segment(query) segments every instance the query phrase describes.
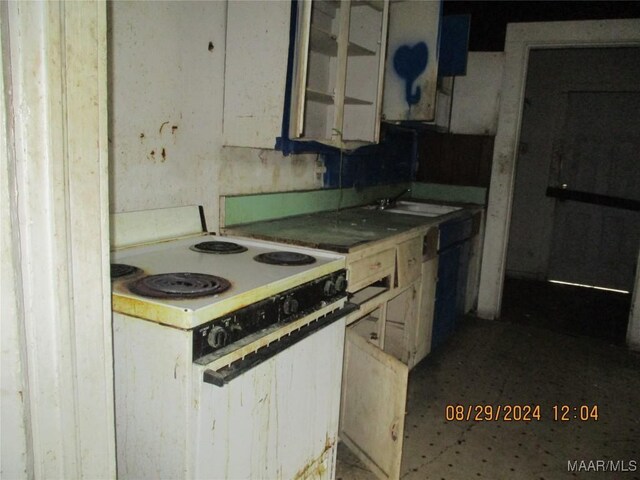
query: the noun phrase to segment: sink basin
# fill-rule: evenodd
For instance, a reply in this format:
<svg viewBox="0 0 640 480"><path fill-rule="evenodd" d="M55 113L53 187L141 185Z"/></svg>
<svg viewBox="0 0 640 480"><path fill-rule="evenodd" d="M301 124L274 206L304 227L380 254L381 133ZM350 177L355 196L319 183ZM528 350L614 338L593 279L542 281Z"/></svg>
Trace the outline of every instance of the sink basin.
<svg viewBox="0 0 640 480"><path fill-rule="evenodd" d="M445 205L406 201L400 201L392 208L385 209L386 212L414 215L432 217L436 217L460 210L463 208L459 207Z"/></svg>

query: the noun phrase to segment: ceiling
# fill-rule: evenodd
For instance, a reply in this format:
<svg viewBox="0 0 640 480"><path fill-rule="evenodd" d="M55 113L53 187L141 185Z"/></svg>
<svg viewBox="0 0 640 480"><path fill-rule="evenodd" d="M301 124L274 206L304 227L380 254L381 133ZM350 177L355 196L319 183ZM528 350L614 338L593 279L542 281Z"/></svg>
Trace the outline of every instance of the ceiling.
<svg viewBox="0 0 640 480"><path fill-rule="evenodd" d="M443 15L467 14L471 15L471 24L469 44L469 51L503 51L507 23L578 20L640 18L640 2L636 1L465 1L443 0Z"/></svg>

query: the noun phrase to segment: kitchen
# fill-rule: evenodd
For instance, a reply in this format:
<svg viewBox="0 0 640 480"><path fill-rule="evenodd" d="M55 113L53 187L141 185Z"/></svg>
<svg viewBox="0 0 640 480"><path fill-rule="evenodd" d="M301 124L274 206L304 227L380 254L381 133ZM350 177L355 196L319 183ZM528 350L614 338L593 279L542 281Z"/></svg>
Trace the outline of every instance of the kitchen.
<svg viewBox="0 0 640 480"><path fill-rule="evenodd" d="M23 260L31 266L21 274L22 292L31 301L16 306L16 311L25 311L25 317L57 319L54 325L30 322L15 328L15 339L27 335L29 348L11 350L17 363L29 361L29 423L20 422L25 404L3 403L3 430L6 410L15 412L17 438L30 439L37 447L18 456L36 476L97 477L114 476L113 416L93 413L109 411L110 319L109 281L97 282L97 272L106 272L108 262L107 213L203 203L210 230L218 230L219 196L224 194L316 189L322 186L322 168L312 153L285 159L279 152L222 147L223 78L225 42L225 4L219 1L194 4L188 11L169 3L146 10L142 4L122 4L123 11L109 10L109 18L96 6L32 6L11 17L11 32L3 22L3 53L9 37L16 53L12 60L14 96L33 103L32 116L69 118L66 132L82 132L81 141L42 140L65 138L62 131L38 131L31 118L25 118L18 132L25 138L15 154L38 158L41 165L19 175L33 175L32 180L20 185L20 207L5 224L28 226L21 241ZM122 89L122 99L114 98L111 132L127 131L127 135L114 137L109 148L106 142L106 68L114 72L112 89ZM97 107L81 104L75 89L90 90ZM50 61L50 69L31 71L39 52ZM6 252L17 262L19 257L3 231L3 260ZM51 69L63 71L60 49L65 47L65 89ZM63 278L73 278L73 294L54 288ZM71 206L67 214L54 200L62 193ZM36 24L47 40L23 34ZM40 84L19 81L38 72L44 80ZM69 159L67 172L53 160L60 154ZM36 250L34 244L55 238L42 252ZM78 428L70 432L65 423L79 417ZM122 28L120 35L106 36L106 28ZM57 99L62 89L66 92L65 110ZM30 278L41 269L49 273L42 279ZM3 184L3 205L12 190ZM69 322L68 304L79 318ZM80 58L71 54L80 44L83 49ZM126 50L116 48L118 41L131 46ZM106 165L111 169L107 196ZM100 145L100 161L95 158L95 144ZM119 117L123 105L130 105L136 116L126 109ZM123 71L119 74L113 62L122 62ZM66 25L64 42L58 25ZM206 161L212 156L221 158L220 162ZM7 331L3 319L3 342ZM87 20L92 28L81 28ZM109 48L106 38L116 43ZM97 449L83 445L104 445ZM25 380L17 374L18 385Z"/></svg>

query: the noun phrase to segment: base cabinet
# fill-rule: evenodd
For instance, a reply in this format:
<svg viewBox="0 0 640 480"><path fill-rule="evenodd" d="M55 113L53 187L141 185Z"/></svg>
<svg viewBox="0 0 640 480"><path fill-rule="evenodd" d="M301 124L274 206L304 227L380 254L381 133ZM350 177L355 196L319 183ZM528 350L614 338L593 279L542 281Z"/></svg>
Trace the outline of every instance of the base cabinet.
<svg viewBox="0 0 640 480"><path fill-rule="evenodd" d="M400 475L403 442L407 385L409 368L406 364L389 355L360 335L355 328L348 328L346 332L340 429L340 438L362 462L379 477L385 479L397 479Z"/></svg>
<svg viewBox="0 0 640 480"><path fill-rule="evenodd" d="M409 370L429 352L437 267L437 258L424 259L424 243L422 234L400 242L395 248L395 274L386 280L387 290L371 286L354 295L353 299L363 298L366 290L379 294L363 302L360 310L349 320L346 334L341 405L340 439L365 465L381 479L400 479L408 378ZM373 253L352 263L358 266L370 264L369 258L375 259L377 254ZM428 281L423 283L425 273ZM429 245L433 243L430 236Z"/></svg>
<svg viewBox="0 0 640 480"><path fill-rule="evenodd" d="M427 356L431 350L435 300L438 266L438 258L436 257L422 263L422 268L420 300L414 337L415 341L414 353L410 367L414 366Z"/></svg>

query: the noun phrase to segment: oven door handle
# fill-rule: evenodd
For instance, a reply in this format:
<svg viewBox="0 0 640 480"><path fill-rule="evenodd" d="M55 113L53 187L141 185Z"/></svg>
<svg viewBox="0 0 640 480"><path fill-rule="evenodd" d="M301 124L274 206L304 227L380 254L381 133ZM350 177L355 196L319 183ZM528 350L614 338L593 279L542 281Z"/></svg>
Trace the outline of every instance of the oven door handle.
<svg viewBox="0 0 640 480"><path fill-rule="evenodd" d="M335 322L359 308L356 304L347 302L342 308L325 316L274 342L256 351L233 363L218 370L206 369L203 373L203 381L216 386L221 387L228 383L235 378L243 374L312 334Z"/></svg>

